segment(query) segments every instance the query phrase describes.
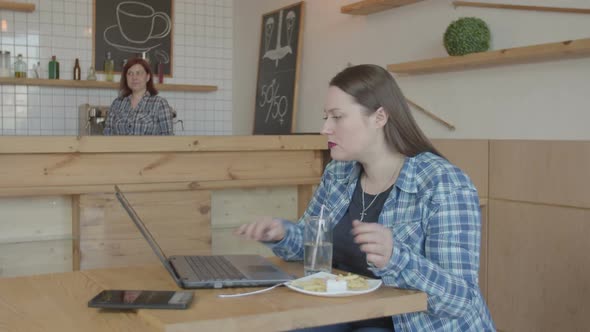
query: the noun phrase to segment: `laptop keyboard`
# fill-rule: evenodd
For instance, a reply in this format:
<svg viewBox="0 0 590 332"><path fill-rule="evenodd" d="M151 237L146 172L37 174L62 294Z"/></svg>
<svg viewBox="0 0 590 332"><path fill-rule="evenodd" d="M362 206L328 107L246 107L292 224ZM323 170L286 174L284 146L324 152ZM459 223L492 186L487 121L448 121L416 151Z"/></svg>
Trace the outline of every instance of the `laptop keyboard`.
<svg viewBox="0 0 590 332"><path fill-rule="evenodd" d="M186 259L199 280L203 281L218 280L239 280L247 278L224 257L220 256L190 256Z"/></svg>

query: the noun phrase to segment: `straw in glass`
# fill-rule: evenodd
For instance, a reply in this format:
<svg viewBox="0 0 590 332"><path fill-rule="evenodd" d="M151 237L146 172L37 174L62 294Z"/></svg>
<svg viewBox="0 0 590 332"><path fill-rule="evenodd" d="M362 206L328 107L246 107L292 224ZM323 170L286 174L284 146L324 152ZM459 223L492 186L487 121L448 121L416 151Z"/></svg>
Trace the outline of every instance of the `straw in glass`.
<svg viewBox="0 0 590 332"><path fill-rule="evenodd" d="M312 271L315 271L316 259L320 238L321 231L326 229L325 221L323 217L324 211L324 205L322 204L320 212L320 216L318 221L318 225L316 234L315 245L313 250L311 268Z"/></svg>

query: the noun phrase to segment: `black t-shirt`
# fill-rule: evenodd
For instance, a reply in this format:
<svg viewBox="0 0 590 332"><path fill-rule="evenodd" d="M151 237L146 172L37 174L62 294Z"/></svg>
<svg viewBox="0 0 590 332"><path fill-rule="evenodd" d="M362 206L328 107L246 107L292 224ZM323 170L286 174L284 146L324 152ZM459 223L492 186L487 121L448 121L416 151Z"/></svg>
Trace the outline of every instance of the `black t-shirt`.
<svg viewBox="0 0 590 332"><path fill-rule="evenodd" d="M376 195L370 195L363 192L359 177L349 208L340 221L334 228L333 233L333 267L337 269L373 278L377 278L368 268L366 260L366 254L361 251L359 244L355 243L353 235L351 233L353 220L360 220L362 210L362 195L365 195L365 202L366 214L363 219L363 222L377 222L386 200L393 187L393 185L383 192ZM366 320L350 323L353 328L368 327L380 327L393 329L392 318L388 317Z"/></svg>

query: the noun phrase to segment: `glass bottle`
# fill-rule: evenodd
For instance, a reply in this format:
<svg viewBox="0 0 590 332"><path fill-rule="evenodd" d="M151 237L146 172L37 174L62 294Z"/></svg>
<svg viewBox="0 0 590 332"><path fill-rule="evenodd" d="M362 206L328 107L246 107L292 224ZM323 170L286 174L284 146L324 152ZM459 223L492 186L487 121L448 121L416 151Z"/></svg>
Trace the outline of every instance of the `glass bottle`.
<svg viewBox="0 0 590 332"><path fill-rule="evenodd" d="M107 52L106 54L106 58L104 62L104 69L106 76L106 81L113 82L114 80L114 61L111 57L111 52Z"/></svg>
<svg viewBox="0 0 590 332"><path fill-rule="evenodd" d="M27 65L25 61L23 59L22 54L18 54L17 59L14 64L15 73L15 77L18 78L26 78L27 74Z"/></svg>
<svg viewBox="0 0 590 332"><path fill-rule="evenodd" d="M33 67L32 74L33 78L41 78L41 66L39 60L37 63L33 65Z"/></svg>
<svg viewBox="0 0 590 332"><path fill-rule="evenodd" d="M141 58L147 62L149 64L151 64L150 58L149 57L148 52L142 52L141 54Z"/></svg>
<svg viewBox="0 0 590 332"><path fill-rule="evenodd" d="M158 83L162 84L163 82L164 84L164 66L162 62L158 62L157 69L158 79Z"/></svg>
<svg viewBox="0 0 590 332"><path fill-rule="evenodd" d="M49 62L48 71L49 71L48 75L49 79L59 79L59 63L56 59L56 57L57 56L53 55L51 61Z"/></svg>
<svg viewBox="0 0 590 332"><path fill-rule="evenodd" d="M79 63L79 59L77 57L75 60L75 64L73 70L73 79L76 80L80 80L81 78L81 71Z"/></svg>
<svg viewBox="0 0 590 332"><path fill-rule="evenodd" d="M92 66L90 66L87 77L87 80L91 81L95 81L97 80L95 68Z"/></svg>
<svg viewBox="0 0 590 332"><path fill-rule="evenodd" d="M10 52L5 50L4 54L0 54L0 56L2 59L2 65L0 68L0 77L7 77L11 76L10 73L10 66L11 68L10 59Z"/></svg>

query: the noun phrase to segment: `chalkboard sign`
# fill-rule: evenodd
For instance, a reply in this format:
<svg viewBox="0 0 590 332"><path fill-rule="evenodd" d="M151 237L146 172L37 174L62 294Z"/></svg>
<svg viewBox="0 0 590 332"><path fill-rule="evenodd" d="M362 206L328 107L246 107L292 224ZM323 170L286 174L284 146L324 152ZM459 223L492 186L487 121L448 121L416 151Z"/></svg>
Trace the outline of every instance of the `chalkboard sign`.
<svg viewBox="0 0 590 332"><path fill-rule="evenodd" d="M94 66L97 71L104 71L104 62L107 52L110 52L115 63L115 72L122 71L123 60L139 56L145 51L155 73L157 63L162 62L165 76L172 76L172 72L173 0L147 0L137 1L115 0L94 0L94 36L93 59Z"/></svg>
<svg viewBox="0 0 590 332"><path fill-rule="evenodd" d="M290 134L295 126L294 120L297 107L296 103L300 45L301 41L304 3L300 2L293 5L287 6L272 12L267 13L262 16L261 35L259 54L254 127L254 134Z"/></svg>

